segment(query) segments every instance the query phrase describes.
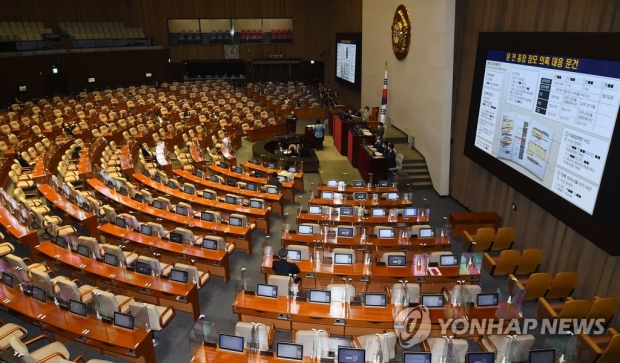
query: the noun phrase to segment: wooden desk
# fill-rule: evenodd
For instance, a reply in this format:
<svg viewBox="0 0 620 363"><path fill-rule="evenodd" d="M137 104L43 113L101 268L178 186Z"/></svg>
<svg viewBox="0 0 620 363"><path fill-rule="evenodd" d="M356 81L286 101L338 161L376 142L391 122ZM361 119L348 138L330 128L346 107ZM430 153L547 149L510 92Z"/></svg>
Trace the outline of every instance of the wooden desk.
<svg viewBox="0 0 620 363"><path fill-rule="evenodd" d="M260 209L245 207L240 207L227 203L206 199L197 195L192 195L185 193L181 190L171 188L163 184L159 183L148 177L142 174L135 174L133 179L150 188L166 195L172 202L177 201L190 203L194 207L211 209L220 211L225 214L222 216L226 218L233 213L238 213L246 215L251 222L256 224L256 228L265 231L266 234L269 234L269 209Z"/></svg>
<svg viewBox="0 0 620 363"><path fill-rule="evenodd" d="M389 304L384 308L353 306L339 302L334 302L330 304L321 304L306 302L302 302L282 296L275 299L246 294L242 291L237 296L232 305L234 311L238 316L239 321L269 324L274 323L276 328L290 330L317 329L330 330L331 335L356 335L382 333L386 330L390 331L394 330L395 317L399 318L399 313L404 310L402 306ZM511 319L521 319L515 307L511 305L507 307L478 308L472 307L467 315L472 319L489 319L500 325L507 326ZM438 320L447 320L450 315L449 308L445 309L428 309L431 326L430 336L434 337L441 336L441 327Z"/></svg>
<svg viewBox="0 0 620 363"><path fill-rule="evenodd" d="M238 174L234 172L229 169L223 168L217 165L210 165L209 169L213 172L226 178L230 178L246 182L254 183L260 186L263 185L267 185L267 178L258 178L254 177L244 174ZM282 188L283 199L293 202L294 198L293 183L291 182L282 182Z"/></svg>
<svg viewBox="0 0 620 363"><path fill-rule="evenodd" d="M244 189L242 189L211 181L207 179L199 178L187 171L177 169L173 171L177 176L197 186L200 185L218 191L218 190L227 193L231 193L250 198L257 198L264 199L272 208L272 212L282 216L283 207L282 196L281 194L270 194L259 191L255 192Z"/></svg>
<svg viewBox="0 0 620 363"><path fill-rule="evenodd" d="M366 145L358 145L358 168L363 178L367 183L370 182L372 176L372 183L377 183L378 180L383 180L387 179L387 174L388 170L387 165L387 159L383 157L373 157L372 152Z"/></svg>
<svg viewBox="0 0 620 363"><path fill-rule="evenodd" d="M93 237L100 238L97 229L99 223L97 218L94 214L85 212L76 205L70 202L64 197L61 195L48 184L39 184L37 187L40 193L44 195L46 199L67 216L76 221L90 232Z"/></svg>
<svg viewBox="0 0 620 363"><path fill-rule="evenodd" d="M378 225L393 226L397 225L408 226L419 224L428 224L428 219L426 215L422 216L421 214L416 217L404 217L400 214L396 219L392 219L388 216L365 216L360 219L357 215L353 216L334 215L330 216L323 214L311 214L307 212L302 212L297 215L297 224L306 223L316 223L321 225L325 224L332 225L338 225L345 224L349 225L353 224L360 225L363 227L370 227ZM367 232L372 234L372 231Z"/></svg>
<svg viewBox="0 0 620 363"><path fill-rule="evenodd" d="M406 203L401 199L397 200L393 200L379 199L375 205L370 195L368 200L354 200L349 198L345 199L328 199L318 198L314 197L309 199L308 203L312 205L339 206L355 206L369 208L401 208L411 206L411 202Z"/></svg>
<svg viewBox="0 0 620 363"><path fill-rule="evenodd" d="M92 348L100 350L102 354L108 354L127 361L148 363L156 361L151 332L147 332L144 328L136 327L133 331L116 327L112 324L103 323L93 315L81 317L61 309L51 301L43 303L23 294L18 288L10 289L3 285L0 286L1 308L19 317L23 320L38 326L43 330L51 331L55 340L65 343L70 340Z"/></svg>
<svg viewBox="0 0 620 363"><path fill-rule="evenodd" d="M451 213L449 216L449 221L452 226L452 236L462 236L464 230L471 234L475 234L478 228L493 227L491 228L497 229L501 224L501 218L496 212L471 212L467 213Z"/></svg>
<svg viewBox="0 0 620 363"><path fill-rule="evenodd" d="M200 229L205 235L208 234L221 236L226 239L229 243L235 243L236 247L251 254L252 250L252 242L251 229L248 227L239 227L211 222L203 221L194 217L182 216L172 212L155 208L145 203L140 203L128 197L126 197L109 188L97 179L89 179L88 183L93 189L113 202L119 204L137 212L141 213L142 216L148 215L152 220L160 222L158 218L167 225L174 226L185 226Z"/></svg>
<svg viewBox="0 0 620 363"><path fill-rule="evenodd" d="M46 164L46 160L45 156L38 158L32 172L32 180L36 182L34 183L44 182L48 176L48 173Z"/></svg>
<svg viewBox="0 0 620 363"><path fill-rule="evenodd" d="M321 253L321 258L313 261L303 260L295 263L299 266L304 289L325 288L330 282L339 283L342 278L352 278L353 284L365 286L368 291L374 291L383 292L386 286L390 287L401 280L405 280L421 284L421 292L426 293L440 293L443 286L450 289L458 281L464 280L471 284L479 283L480 279L480 272L472 266L471 270L464 265L451 267L438 267L440 274L434 276L425 265L417 266L409 263L406 267L377 266L375 263L367 265L361 262L357 262L351 265L344 265L324 264L322 260L323 256L332 256L332 252ZM268 276L274 274L271 268L273 260L272 256L263 256L261 269L267 283Z"/></svg>
<svg viewBox="0 0 620 363"><path fill-rule="evenodd" d="M385 238L371 237L368 235L364 243L360 235L349 238L336 237L335 234L327 237L317 234L309 235L294 233L289 233L289 231L285 231L282 236L282 241L283 245L296 244L308 245L310 249L328 249L338 247L350 247L362 253L367 249L372 249L378 252L414 252L429 253L433 251L445 251L450 250L450 242L447 236L442 237L438 236L434 238L410 238L409 243L402 241L397 237L391 239Z"/></svg>
<svg viewBox="0 0 620 363"><path fill-rule="evenodd" d="M286 123L279 123L274 125L268 125L261 127L255 128L253 127L248 130L247 129L248 141L253 142L270 137L277 135L282 135L287 133L287 127Z"/></svg>
<svg viewBox="0 0 620 363"><path fill-rule="evenodd" d="M167 278L146 276L129 269L111 266L92 258L86 258L74 252L69 252L66 248L62 248L48 241L41 244L35 248L37 256L43 258L51 269L61 269L69 272L76 278L85 280L92 284L109 290L115 293L134 297L139 300L162 306L172 306L174 309L192 314L194 321L200 316L200 309L197 285L191 282L184 284L172 281Z"/></svg>
<svg viewBox="0 0 620 363"><path fill-rule="evenodd" d="M133 148L131 146L132 143L127 143L121 148L120 159L120 166L123 173L127 176L129 181L131 181L132 176L134 173L133 155L134 153ZM136 149L138 148L137 143L135 143Z"/></svg>
<svg viewBox="0 0 620 363"><path fill-rule="evenodd" d="M266 167L260 164L254 164L250 162L243 162L241 165L249 169L261 171L268 175L272 173L282 171L279 169L274 169ZM293 189L303 191L304 189L303 176L303 172L296 172L294 174Z"/></svg>
<svg viewBox="0 0 620 363"><path fill-rule="evenodd" d="M192 144L189 149L192 160L195 164L195 166L202 169L206 166L206 161L203 159L202 154L202 150L201 150L199 145Z"/></svg>
<svg viewBox="0 0 620 363"><path fill-rule="evenodd" d="M127 245L127 242L132 242L132 248L128 249L134 251L141 255L150 255L154 253L161 253L160 261L167 263L179 263L191 264L189 260L195 260L194 264L199 270L209 272L211 275L223 277L226 283L230 278L229 255L225 250L208 250L195 245L181 244L173 243L155 236L147 236L136 231L125 229L110 223L106 223L97 228L106 238L106 243L110 243L118 245Z"/></svg>
<svg viewBox="0 0 620 363"><path fill-rule="evenodd" d="M190 361L198 363L224 362L233 363L242 363L253 362L260 363L281 362L293 362L287 359L280 359L276 358L274 349L274 356L264 356L259 353L250 353L247 349L242 353L229 352L212 347L207 347L201 344ZM295 361L302 363L316 363L316 358L311 359L307 356L300 361Z"/></svg>
<svg viewBox="0 0 620 363"><path fill-rule="evenodd" d="M319 185L316 192L329 191L336 193L341 193L352 194L358 192L366 192L369 196L373 193L381 194L391 192L397 192L399 191L397 186L392 185L388 187L371 186L367 185L364 187L355 187L347 185L344 190L340 190L336 185L335 187L324 185ZM376 183L379 180L375 180Z"/></svg>
<svg viewBox="0 0 620 363"><path fill-rule="evenodd" d="M36 230L30 224L23 223L13 215L7 206L0 204L0 223L8 233L16 239L19 244L25 245L30 249L31 255L35 246L39 244L39 238ZM13 164L7 161L5 161L5 164ZM0 174L0 175L4 175L8 176L8 174ZM0 200L5 199L0 197Z"/></svg>

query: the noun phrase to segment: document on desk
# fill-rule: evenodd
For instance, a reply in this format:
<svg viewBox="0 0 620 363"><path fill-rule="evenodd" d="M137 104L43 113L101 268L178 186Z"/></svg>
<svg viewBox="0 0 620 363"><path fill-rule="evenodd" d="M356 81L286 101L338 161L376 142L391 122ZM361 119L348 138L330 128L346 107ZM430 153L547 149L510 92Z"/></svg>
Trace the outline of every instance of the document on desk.
<svg viewBox="0 0 620 363"><path fill-rule="evenodd" d="M432 276L440 276L442 275L441 272L438 267L429 267L428 269L428 273Z"/></svg>

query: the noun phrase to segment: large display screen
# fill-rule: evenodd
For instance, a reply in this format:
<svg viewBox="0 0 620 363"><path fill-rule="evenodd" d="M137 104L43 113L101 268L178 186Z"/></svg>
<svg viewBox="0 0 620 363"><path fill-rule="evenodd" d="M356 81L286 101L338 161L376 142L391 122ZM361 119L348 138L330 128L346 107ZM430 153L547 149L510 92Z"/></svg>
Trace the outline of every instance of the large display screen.
<svg viewBox="0 0 620 363"><path fill-rule="evenodd" d="M357 89L361 88L361 34L359 33L336 33L335 76L335 80L340 83L344 84Z"/></svg>
<svg viewBox="0 0 620 363"><path fill-rule="evenodd" d="M618 149L616 124L620 103L620 55L615 44L604 50L607 35L560 33L480 33L465 150L466 155L592 241L602 246L617 238L619 229L609 214L616 210L618 197L613 189L620 159L613 150Z"/></svg>

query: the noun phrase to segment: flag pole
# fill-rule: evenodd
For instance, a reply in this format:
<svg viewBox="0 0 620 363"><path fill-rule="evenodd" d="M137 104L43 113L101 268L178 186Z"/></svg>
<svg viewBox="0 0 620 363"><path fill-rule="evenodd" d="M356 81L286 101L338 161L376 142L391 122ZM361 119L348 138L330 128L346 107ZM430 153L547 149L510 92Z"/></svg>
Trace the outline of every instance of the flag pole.
<svg viewBox="0 0 620 363"><path fill-rule="evenodd" d="M384 125L386 124L387 119L386 115L387 105L387 99L388 93L387 89L388 77L388 63L386 60L385 65L385 73L383 85L382 96L380 112L379 122Z"/></svg>

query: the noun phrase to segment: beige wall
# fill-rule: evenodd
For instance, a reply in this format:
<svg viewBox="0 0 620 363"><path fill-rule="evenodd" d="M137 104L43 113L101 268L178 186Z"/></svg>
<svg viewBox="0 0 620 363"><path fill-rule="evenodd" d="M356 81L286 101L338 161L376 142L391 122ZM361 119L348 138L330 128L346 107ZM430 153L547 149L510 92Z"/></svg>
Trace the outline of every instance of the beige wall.
<svg viewBox="0 0 620 363"><path fill-rule="evenodd" d="M452 102L452 94L455 5L455 0L389 0L385 1L363 0L363 30L362 105L376 106L380 103L384 72L384 63L388 60L388 105L387 110L388 122L395 126L407 134L415 136L415 148L423 154L426 159L434 187L439 194L445 195L449 194L450 149ZM405 4L409 10L412 25L410 53L402 62L396 59L391 49L390 30L394 12L399 4Z"/></svg>

